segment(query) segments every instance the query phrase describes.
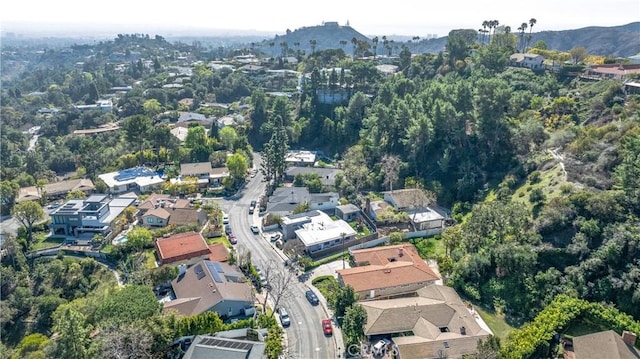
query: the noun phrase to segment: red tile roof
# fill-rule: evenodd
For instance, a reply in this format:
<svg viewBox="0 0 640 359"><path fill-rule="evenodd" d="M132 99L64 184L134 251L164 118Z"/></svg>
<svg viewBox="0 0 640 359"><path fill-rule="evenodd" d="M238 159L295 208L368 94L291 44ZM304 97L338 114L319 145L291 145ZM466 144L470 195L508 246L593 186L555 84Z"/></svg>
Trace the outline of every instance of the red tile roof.
<svg viewBox="0 0 640 359"><path fill-rule="evenodd" d="M433 282L439 279L437 275L418 254L414 246L410 244L401 244L392 246L378 247L353 251L354 261L361 266L337 271L345 285L351 285L357 293L375 289L380 289L424 282Z"/></svg>
<svg viewBox="0 0 640 359"><path fill-rule="evenodd" d="M193 258L199 256L208 255L211 253L208 245L200 233L194 232L188 232L184 233L179 233L166 238L159 238L155 243L160 261L164 264Z"/></svg>
<svg viewBox="0 0 640 359"><path fill-rule="evenodd" d="M219 262L226 262L228 259L229 251L223 243L217 243L215 244L209 245L209 248L211 253L209 256L209 260Z"/></svg>

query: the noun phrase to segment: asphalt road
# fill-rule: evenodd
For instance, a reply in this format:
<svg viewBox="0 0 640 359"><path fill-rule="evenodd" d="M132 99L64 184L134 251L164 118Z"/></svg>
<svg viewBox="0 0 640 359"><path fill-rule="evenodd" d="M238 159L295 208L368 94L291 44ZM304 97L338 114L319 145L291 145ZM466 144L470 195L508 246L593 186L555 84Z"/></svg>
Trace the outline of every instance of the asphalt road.
<svg viewBox="0 0 640 359"><path fill-rule="evenodd" d="M321 305L313 306L306 300L305 293L309 288L303 282L295 281L291 287L291 293L286 297L282 299L280 304L286 308L291 318L291 325L285 329L288 342L286 352L288 358L298 358L302 359L315 358L323 359L336 357L334 339L325 336L321 327L321 320L328 317ZM269 261L275 262L282 270L286 270L283 259L266 238L252 233L249 227L253 224L259 225L260 221L258 210L253 215L249 215L249 205L252 200L258 200L265 190L265 182L262 182L263 175L258 171L257 175L249 180L244 189L232 198L219 201L222 208L228 214L232 231L238 240L237 246L250 251L253 263L260 265L264 268ZM254 162L258 168L261 161L259 155L255 153Z"/></svg>

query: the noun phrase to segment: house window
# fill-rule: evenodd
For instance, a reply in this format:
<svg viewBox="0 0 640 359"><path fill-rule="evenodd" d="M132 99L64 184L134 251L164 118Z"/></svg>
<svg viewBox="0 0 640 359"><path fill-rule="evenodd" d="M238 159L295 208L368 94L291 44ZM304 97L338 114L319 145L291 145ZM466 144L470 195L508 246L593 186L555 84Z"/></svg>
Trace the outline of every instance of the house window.
<svg viewBox="0 0 640 359"><path fill-rule="evenodd" d="M152 217L147 217L147 223L154 223L154 218Z"/></svg>

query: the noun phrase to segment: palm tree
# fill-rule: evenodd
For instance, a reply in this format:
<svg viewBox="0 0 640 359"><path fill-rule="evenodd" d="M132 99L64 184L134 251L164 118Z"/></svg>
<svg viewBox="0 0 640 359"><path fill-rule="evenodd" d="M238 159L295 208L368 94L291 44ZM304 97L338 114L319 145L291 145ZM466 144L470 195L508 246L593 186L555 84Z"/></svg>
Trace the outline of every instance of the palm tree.
<svg viewBox="0 0 640 359"><path fill-rule="evenodd" d="M416 46L414 46L414 51L415 53L415 49L417 48L418 41L420 40L420 37L419 36L416 36L412 37L412 40L415 41Z"/></svg>
<svg viewBox="0 0 640 359"><path fill-rule="evenodd" d="M349 43L345 40L340 40L339 42L343 50L343 52L344 52L346 44Z"/></svg>
<svg viewBox="0 0 640 359"><path fill-rule="evenodd" d="M299 61L300 57L300 42L294 42L294 46L296 47L296 57Z"/></svg>
<svg viewBox="0 0 640 359"><path fill-rule="evenodd" d="M532 34L531 36L533 26L537 23L537 20L535 18L531 18L529 21L529 33L527 37L526 43L527 47L528 48L530 40L531 40Z"/></svg>
<svg viewBox="0 0 640 359"><path fill-rule="evenodd" d="M375 60L377 53L377 45L379 41L379 40L377 36L372 39L373 44L374 56L374 60Z"/></svg>
<svg viewBox="0 0 640 359"><path fill-rule="evenodd" d="M485 39L486 35L488 32L487 27L489 27L490 22L488 20L484 20L482 23L483 31L482 29L483 37L483 44L485 43Z"/></svg>
<svg viewBox="0 0 640 359"><path fill-rule="evenodd" d="M312 52L312 56L315 52L315 50L317 43L318 42L314 39L310 39L312 40L309 40Z"/></svg>
<svg viewBox="0 0 640 359"><path fill-rule="evenodd" d="M356 52L358 40L354 37L351 40L351 42L353 46L353 59L355 59Z"/></svg>
<svg viewBox="0 0 640 359"><path fill-rule="evenodd" d="M522 48L522 53L526 52L525 51L526 45L525 47L524 36L525 30L527 29L528 25L527 23L523 22L520 27L516 28L520 31L520 40Z"/></svg>

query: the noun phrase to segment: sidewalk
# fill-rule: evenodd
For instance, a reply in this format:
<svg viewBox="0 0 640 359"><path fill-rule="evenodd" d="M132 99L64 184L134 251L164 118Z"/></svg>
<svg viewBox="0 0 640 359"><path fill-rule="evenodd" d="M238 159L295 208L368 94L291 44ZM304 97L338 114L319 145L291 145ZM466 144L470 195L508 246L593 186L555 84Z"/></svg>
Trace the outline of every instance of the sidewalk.
<svg viewBox="0 0 640 359"><path fill-rule="evenodd" d="M338 358L342 358L345 351L341 327L338 324L337 319L331 309L329 309L326 299L319 291L315 290L326 317L331 319L333 323L333 335L336 357ZM343 264L342 259L319 266L312 271L311 275L307 277L306 281L304 282L307 287L314 288L312 280L317 277L327 275L337 276L335 270L343 268ZM349 268L348 263L344 263L345 268Z"/></svg>

